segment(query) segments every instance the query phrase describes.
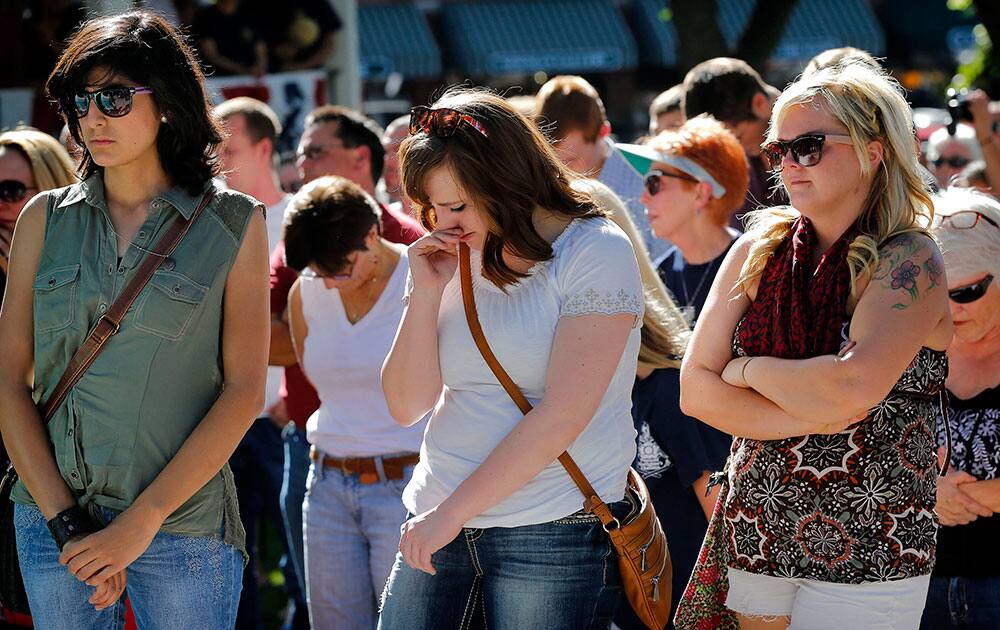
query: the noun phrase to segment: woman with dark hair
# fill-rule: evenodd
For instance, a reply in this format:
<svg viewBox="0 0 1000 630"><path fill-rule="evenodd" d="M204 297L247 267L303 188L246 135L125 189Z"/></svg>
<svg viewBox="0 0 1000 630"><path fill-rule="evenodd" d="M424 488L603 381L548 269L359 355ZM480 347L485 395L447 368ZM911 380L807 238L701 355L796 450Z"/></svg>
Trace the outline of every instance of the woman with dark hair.
<svg viewBox="0 0 1000 630"><path fill-rule="evenodd" d="M399 155L405 192L419 207L421 221L432 232L409 247L411 286L401 325L381 376L390 411L400 424L410 425L432 411L415 472L402 497L411 516L403 526L398 555L385 591L380 627L416 629L464 626L473 621L497 628L608 628L623 587L609 537L595 514L581 509L583 496L556 458L567 449L615 518L624 519L631 506L625 497L626 475L636 452L629 399L637 365L644 299L636 257L628 239L561 163L543 135L505 100L485 90L451 89L431 108L415 108ZM471 248L471 286L483 331L498 360L535 408L523 415L486 365L469 332L457 270L459 244Z"/></svg>
<svg viewBox="0 0 1000 630"><path fill-rule="evenodd" d="M306 429L313 462L306 485L308 494L303 507L306 585L310 621L314 628L374 628L377 618L377 600L389 575L398 545L399 528L406 514L400 497L417 461L424 423L401 427L393 421L380 387L380 371L402 317L409 258L404 247L387 241L381 234L381 211L376 201L355 184L341 177L322 177L304 186L292 199L283 234L287 266L302 273L289 292L289 324L298 361L320 396L320 408L307 420Z"/></svg>
<svg viewBox="0 0 1000 630"><path fill-rule="evenodd" d="M220 135L212 119L198 63L184 39L160 17L141 11L87 21L73 37L47 84L83 154L80 183L36 196L24 210L15 230L7 295L0 318L0 347L7 376L0 380L0 425L20 479L13 491L18 554L29 600L38 628L118 628L125 608L119 600L127 574L129 595L139 628L232 628L240 594L244 543L231 474L225 463L262 405L267 351L267 245L261 205L244 195L213 189L214 151ZM158 267L100 353L43 426L38 408L50 398L74 353L151 255L159 258ZM191 219L187 233L168 257L153 251L180 218Z"/></svg>

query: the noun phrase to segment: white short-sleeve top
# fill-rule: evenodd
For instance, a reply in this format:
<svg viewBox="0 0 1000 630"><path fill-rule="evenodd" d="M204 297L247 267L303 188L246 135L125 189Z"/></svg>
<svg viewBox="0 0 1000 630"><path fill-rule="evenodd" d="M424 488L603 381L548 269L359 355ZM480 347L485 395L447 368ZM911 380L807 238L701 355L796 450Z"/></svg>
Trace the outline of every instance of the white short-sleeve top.
<svg viewBox="0 0 1000 630"><path fill-rule="evenodd" d="M626 234L607 218L591 218L573 220L552 245L554 257L533 267L530 276L503 291L481 275L481 257L474 250L472 260L474 292L483 331L499 361L534 406L542 399L551 348L559 318L590 314L635 314L636 320L615 373L591 421L568 450L605 503L623 499L627 472L636 450L631 408L631 389L634 382L644 304L642 285L633 248ZM464 315L458 271L443 292L438 321L439 357L444 388L425 433L418 464L402 498L405 506L414 515L432 509L448 497L487 457L524 416L498 382L475 346ZM580 511L584 498L558 461L554 461L522 488L464 525L471 527L511 527L547 522Z"/></svg>

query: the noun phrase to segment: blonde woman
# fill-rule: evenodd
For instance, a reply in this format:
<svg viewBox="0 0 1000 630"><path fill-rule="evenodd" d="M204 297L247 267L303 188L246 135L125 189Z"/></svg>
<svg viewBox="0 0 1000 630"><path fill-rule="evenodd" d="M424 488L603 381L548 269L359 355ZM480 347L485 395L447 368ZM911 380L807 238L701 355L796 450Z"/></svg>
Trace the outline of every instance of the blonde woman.
<svg viewBox="0 0 1000 630"><path fill-rule="evenodd" d="M948 366L945 354L952 332L942 256L925 229L933 206L922 185L912 145L910 110L899 86L880 69L853 63L820 71L789 86L776 103L763 153L790 196L791 206L759 211L722 264L682 366L682 410L734 436L722 513L729 583L727 606L738 614L742 628L917 628L935 555L937 471L934 412Z"/></svg>
<svg viewBox="0 0 1000 630"><path fill-rule="evenodd" d="M0 297L6 282L7 262L14 226L28 200L37 193L70 185L76 181L73 164L68 154L55 138L34 129L20 128L0 134Z"/></svg>

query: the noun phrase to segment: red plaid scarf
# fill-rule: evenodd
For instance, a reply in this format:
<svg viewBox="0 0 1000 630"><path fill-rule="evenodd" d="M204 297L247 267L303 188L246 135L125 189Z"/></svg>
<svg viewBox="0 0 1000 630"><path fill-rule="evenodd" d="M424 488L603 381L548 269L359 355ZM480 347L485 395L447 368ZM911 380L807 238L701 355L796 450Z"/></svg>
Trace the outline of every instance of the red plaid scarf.
<svg viewBox="0 0 1000 630"><path fill-rule="evenodd" d="M775 251L761 275L756 299L746 314L738 330L739 343L748 356L769 356L792 359L798 359L838 353L842 342L842 330L846 315L846 305L851 289L849 268L846 262L849 246L856 234L856 228L849 229L824 253L814 271L809 266L817 244L815 231L808 218L800 217L792 225L790 235Z"/></svg>

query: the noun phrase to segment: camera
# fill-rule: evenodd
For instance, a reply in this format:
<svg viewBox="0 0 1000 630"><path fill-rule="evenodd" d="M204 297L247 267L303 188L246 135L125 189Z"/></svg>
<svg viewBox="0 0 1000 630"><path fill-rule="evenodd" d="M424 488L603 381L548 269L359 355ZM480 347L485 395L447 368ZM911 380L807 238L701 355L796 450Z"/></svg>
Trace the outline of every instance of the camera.
<svg viewBox="0 0 1000 630"><path fill-rule="evenodd" d="M957 90L953 88L949 88L946 93L946 105L950 118L946 127L949 135L954 136L959 122L972 122L973 118L968 101L968 90L964 88Z"/></svg>

